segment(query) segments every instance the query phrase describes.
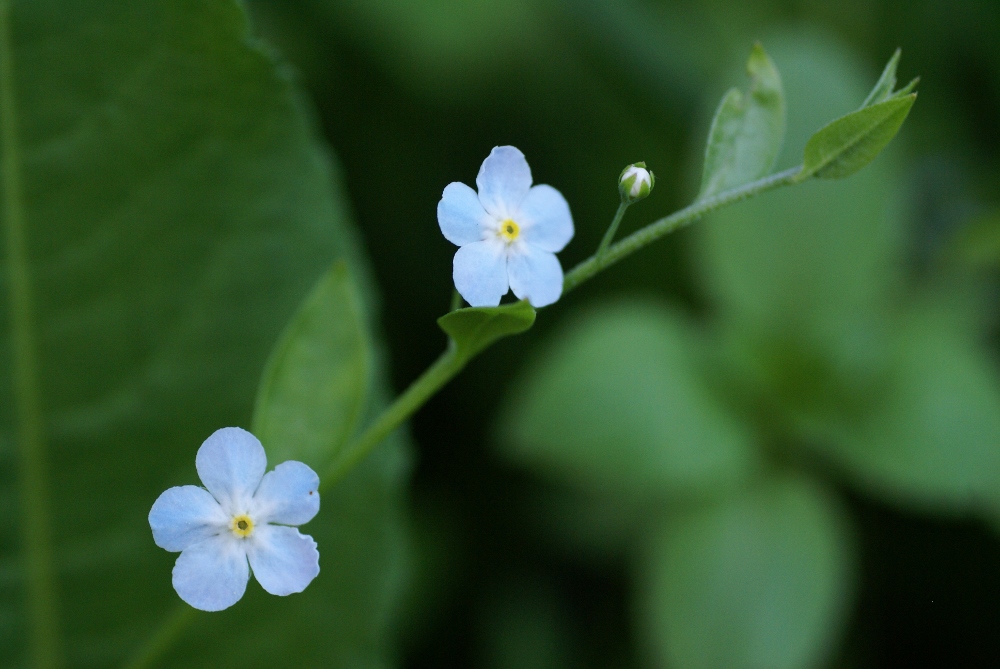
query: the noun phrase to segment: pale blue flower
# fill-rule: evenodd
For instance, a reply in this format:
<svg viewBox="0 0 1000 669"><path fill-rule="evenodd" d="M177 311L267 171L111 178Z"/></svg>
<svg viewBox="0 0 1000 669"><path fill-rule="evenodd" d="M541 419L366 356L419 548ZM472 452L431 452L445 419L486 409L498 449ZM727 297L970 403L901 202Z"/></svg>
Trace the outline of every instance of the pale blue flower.
<svg viewBox="0 0 1000 669"><path fill-rule="evenodd" d="M497 306L509 288L520 299L525 299L538 308L557 302L562 293L563 270L555 254L566 246L575 233L568 203L556 189L546 185L532 186L531 172L523 154L511 145L493 149L482 165L477 178L478 193L463 183L453 182L445 188L437 209L439 226L447 239L460 247L454 257L453 276L456 289L471 306Z"/></svg>
<svg viewBox="0 0 1000 669"><path fill-rule="evenodd" d="M251 569L264 590L276 596L301 592L319 573L318 554L315 541L292 527L308 522L319 510L318 475L302 462L286 461L265 475L266 455L260 442L249 432L234 427L217 430L203 443L196 454L196 468L205 488L191 485L170 488L159 496L148 515L155 543L168 551L181 552L173 570L173 585L181 599L199 610L216 611L228 608L244 595Z"/></svg>

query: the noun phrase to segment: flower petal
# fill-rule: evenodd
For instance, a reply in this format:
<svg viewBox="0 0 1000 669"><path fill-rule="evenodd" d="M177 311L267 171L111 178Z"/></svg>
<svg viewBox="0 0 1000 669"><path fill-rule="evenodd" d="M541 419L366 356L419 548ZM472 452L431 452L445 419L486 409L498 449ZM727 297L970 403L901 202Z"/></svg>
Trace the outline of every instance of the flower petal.
<svg viewBox="0 0 1000 669"><path fill-rule="evenodd" d="M462 246L455 254L453 264L453 277L456 288L465 300L473 307L487 307L499 305L500 299L508 290L507 266L505 244L499 240L491 239Z"/></svg>
<svg viewBox="0 0 1000 669"><path fill-rule="evenodd" d="M260 442L250 433L240 428L231 427L217 430L202 444L196 456L196 469L203 483L223 507L224 511L231 515L244 512L260 482L266 469L266 455Z"/></svg>
<svg viewBox="0 0 1000 669"><path fill-rule="evenodd" d="M563 284L563 273L560 263L554 254L523 243L516 252L509 255L507 266L511 289L518 298L527 300L536 308L547 306L557 301L561 295Z"/></svg>
<svg viewBox="0 0 1000 669"><path fill-rule="evenodd" d="M225 533L192 545L183 551L178 558L173 569L173 586L180 598L195 608L206 611L218 611L230 607L243 596L249 577L249 569L243 541L234 537L231 533Z"/></svg>
<svg viewBox="0 0 1000 669"><path fill-rule="evenodd" d="M148 519L156 545L168 551L182 551L192 545L217 534L226 529L228 518L215 498L205 489L197 486L187 485L168 489L157 498L149 514Z"/></svg>
<svg viewBox="0 0 1000 669"><path fill-rule="evenodd" d="M258 525L271 522L286 525L298 525L308 522L317 514L320 504L318 488L319 484L319 477L309 466L297 461L289 461L279 464L275 469L264 476L253 498L250 514Z"/></svg>
<svg viewBox="0 0 1000 669"><path fill-rule="evenodd" d="M316 548L316 543L309 535L303 535L297 530L290 527L271 525L264 525L259 527L248 541L247 553L254 575L265 591L271 594L283 596L302 591L319 574L319 554Z"/></svg>
<svg viewBox="0 0 1000 669"><path fill-rule="evenodd" d="M539 185L531 188L520 206L520 212L516 220L521 226L521 231L524 241L544 251L553 252L561 251L574 236L574 227L568 203L559 191L549 185Z"/></svg>
<svg viewBox="0 0 1000 669"><path fill-rule="evenodd" d="M482 164L477 178L478 196L485 210L500 220L512 218L531 186L532 180L530 169L521 151L511 146L503 146L494 148Z"/></svg>
<svg viewBox="0 0 1000 669"><path fill-rule="evenodd" d="M484 209L476 192L468 186L459 182L453 182L444 189L442 197L437 206L437 215L440 229L447 240L459 246L481 241L485 238L484 229L495 221Z"/></svg>

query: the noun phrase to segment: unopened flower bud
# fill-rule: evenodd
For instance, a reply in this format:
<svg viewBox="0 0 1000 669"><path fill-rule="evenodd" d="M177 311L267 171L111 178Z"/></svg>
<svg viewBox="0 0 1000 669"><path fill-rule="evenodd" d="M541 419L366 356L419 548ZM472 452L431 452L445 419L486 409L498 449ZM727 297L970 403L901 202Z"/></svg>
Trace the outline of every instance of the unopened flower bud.
<svg viewBox="0 0 1000 669"><path fill-rule="evenodd" d="M619 181L619 190L623 201L630 204L647 197L655 184L655 176L651 171L647 170L644 162L639 162L625 168L621 174Z"/></svg>

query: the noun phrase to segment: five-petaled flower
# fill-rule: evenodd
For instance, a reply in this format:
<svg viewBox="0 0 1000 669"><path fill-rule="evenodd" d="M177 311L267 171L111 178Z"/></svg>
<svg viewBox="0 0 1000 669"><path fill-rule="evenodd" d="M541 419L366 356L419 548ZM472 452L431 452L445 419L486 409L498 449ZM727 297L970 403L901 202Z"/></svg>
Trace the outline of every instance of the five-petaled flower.
<svg viewBox="0 0 1000 669"><path fill-rule="evenodd" d="M469 304L476 307L497 306L509 288L520 299L528 300L534 307L542 307L556 302L562 294L563 270L555 254L566 246L575 233L568 203L557 190L547 185L532 186L531 171L522 153L511 145L493 149L482 165L476 180L478 193L463 183L453 182L445 188L437 209L439 226L447 239L460 247L454 257L453 276L456 289Z"/></svg>
<svg viewBox="0 0 1000 669"><path fill-rule="evenodd" d="M168 551L181 551L173 570L173 585L181 599L197 609L214 612L227 608L243 597L249 578L249 567L265 591L275 595L287 595L301 591L319 574L318 555L315 540L292 527L308 522L319 510L318 475L302 462L286 461L265 475L266 455L260 442L250 433L239 428L223 428L212 434L200 447L196 456L196 468L205 488L191 485L170 488L160 495L150 511L149 520L155 543Z"/></svg>

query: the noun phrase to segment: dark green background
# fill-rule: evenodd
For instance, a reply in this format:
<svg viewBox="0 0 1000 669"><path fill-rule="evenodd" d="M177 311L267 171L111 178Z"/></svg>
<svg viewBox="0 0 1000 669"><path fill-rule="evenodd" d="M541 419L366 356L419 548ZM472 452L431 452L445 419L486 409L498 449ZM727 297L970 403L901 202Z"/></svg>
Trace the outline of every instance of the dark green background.
<svg viewBox="0 0 1000 669"><path fill-rule="evenodd" d="M115 454L155 441L166 457L142 459L125 483L88 470L85 454L62 464L65 485L109 514L95 521L90 507L67 511L77 525L142 523L147 507L124 507L115 500L191 481L194 448L221 420L248 424L255 377L282 324L330 258L347 256L365 279L373 277L392 386L401 391L438 355L446 342L435 321L450 305L452 247L438 232L434 207L449 181L472 183L481 162L494 145L513 144L525 153L537 181L558 187L572 206L577 234L560 258L568 268L594 250L617 206L616 178L624 165L643 159L658 175L654 194L630 210L623 233L683 206L697 193L703 146L712 111L727 87L744 84L740 69L754 41L783 46L799 41L827 48L873 82L895 47L902 47L901 80L922 76L919 101L883 160L894 161L893 202L903 223L902 280L915 287L935 273L966 231L1000 215L1000 9L994 0L761 1L699 0L247 0L254 28L304 93L300 108L265 63L228 43L220 59L247 77L233 84L232 69L206 75L202 88L224 96L233 85L231 106L265 122L243 171L218 188L216 209L201 208L198 188L221 171L211 160L177 178L192 189L157 216L184 219L160 266L150 267L137 255L93 281L129 292L147 272L184 286L161 297L167 305L218 312L217 337L180 331L170 353L194 370L164 387L124 391L142 419L116 430ZM617 550L582 554L553 536L537 502L566 492L541 475L509 463L498 454L501 410L519 388L513 381L550 337L594 304L639 296L668 299L695 318L709 318L713 308L695 251L695 230L685 230L635 255L541 314L531 332L499 343L475 362L412 420L415 454L410 493L413 555L402 559L399 506L406 461L383 449L340 493L347 500L320 543L325 560L336 554L371 577L288 600L283 638L305 657L351 667L354 656L327 655L326 642L300 624L327 595L341 598L328 614L352 620L343 633L364 649L371 667L393 650L381 622L391 618L405 667L580 668L649 666L637 628L631 562ZM891 505L828 475L853 517L859 545L858 587L843 641L827 665L831 668L987 667L1000 665L1000 540L981 520ZM62 592L79 615L136 592L168 602L170 557L150 544L97 547L127 567L135 592L107 594L106 584L70 577ZM259 645L243 646L244 657L280 666L281 645L253 613L276 605L256 589L215 627L202 627L175 647L174 665L227 656L213 645L230 630L252 630ZM167 613L159 604L114 632L71 648L78 666L113 665ZM197 30L230 4L192 1L174 9L173 32L160 32L157 12L135 20L155 35L218 56ZM60 377L62 397L75 395L74 377L111 378L103 353L59 329L49 351L76 364ZM992 252L979 246L977 273L987 296L968 312L982 321L991 353L997 353L996 235ZM205 131L231 136L234 147L247 147L241 126L214 128L211 118L148 136L171 156ZM309 141L305 115L333 149L349 205L327 202L329 176ZM124 5L39 3L36 15L67 24L125 10ZM107 149L88 166L75 165L82 181L115 184L138 170ZM136 341L156 342L160 326L126 300L125 312L145 337L100 345L144 359ZM14 533L4 527L1 595L14 590ZM19 645L19 614L0 608L0 652ZM350 209L371 263L361 260L353 235L319 227L317 221L348 219ZM246 193L273 198L251 226L240 214ZM97 409L70 417L85 436L95 421L114 421ZM412 587L398 616L390 611L407 563ZM78 58L73 44L41 53L69 68ZM4 485L14 479L10 445L0 440ZM72 244L56 228L39 233L43 245ZM51 85L43 59L26 87ZM220 237L236 245L231 256L212 256ZM17 520L17 503L5 494L0 511ZM44 44L41 17L24 34ZM104 68L116 74L116 52L109 46ZM351 502L365 505L375 519L351 512ZM208 408L186 388L218 400ZM67 284L85 293L92 277ZM61 184L70 179L48 153ZM773 53L782 72L799 66L783 60ZM141 286L127 296L144 305ZM9 388L0 389L6 419Z"/></svg>

